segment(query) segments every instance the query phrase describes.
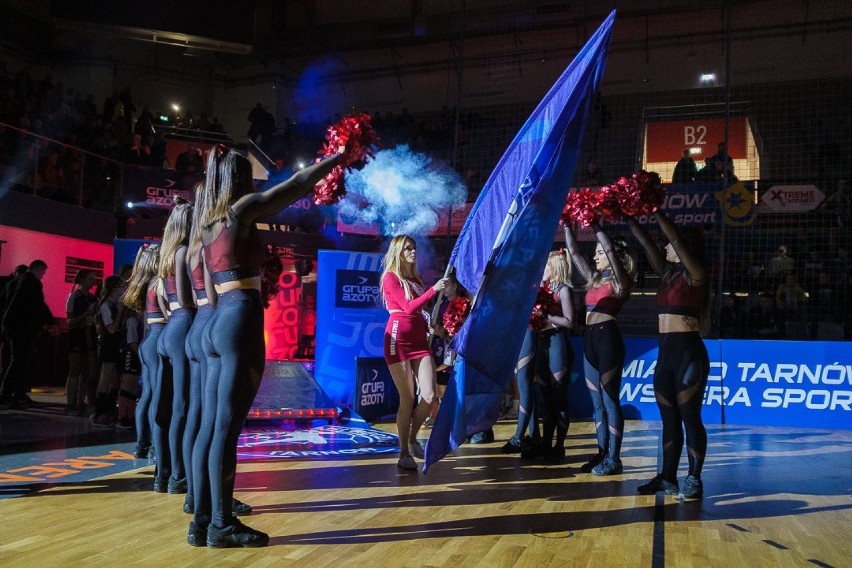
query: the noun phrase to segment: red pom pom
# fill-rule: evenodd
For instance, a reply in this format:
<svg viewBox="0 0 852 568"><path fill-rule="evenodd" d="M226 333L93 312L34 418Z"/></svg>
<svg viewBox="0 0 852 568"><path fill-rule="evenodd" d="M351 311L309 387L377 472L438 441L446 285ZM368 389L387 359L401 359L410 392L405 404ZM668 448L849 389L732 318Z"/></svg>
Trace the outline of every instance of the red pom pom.
<svg viewBox="0 0 852 568"><path fill-rule="evenodd" d="M574 222L583 227L589 227L591 223L597 219L598 215L596 211L600 204L598 195L593 192L587 187L577 192L571 193L567 196L565 205L561 216L562 224L568 224Z"/></svg>
<svg viewBox="0 0 852 568"><path fill-rule="evenodd" d="M602 186L598 193L599 204L598 209L604 219L608 221L616 221L620 218L621 212L620 203L618 199L618 191L616 186L612 185Z"/></svg>
<svg viewBox="0 0 852 568"><path fill-rule="evenodd" d="M642 214L651 215L661 207L665 198L665 194L660 177L656 172L649 172L642 170L632 176L637 185L643 207Z"/></svg>
<svg viewBox="0 0 852 568"><path fill-rule="evenodd" d="M345 194L345 190L343 186L343 180L344 168L340 165L336 165L314 188L314 202L318 205L330 205L339 201Z"/></svg>
<svg viewBox="0 0 852 568"><path fill-rule="evenodd" d="M346 116L327 128L326 142L320 154L325 157L336 155L342 146L344 150L340 163L344 168L349 168L375 155L375 149L379 144L379 136L370 124L371 116L365 113L358 113Z"/></svg>
<svg viewBox="0 0 852 568"><path fill-rule="evenodd" d="M443 316L443 326L447 332L451 337L457 334L469 313L471 308L471 303L468 298L459 296L450 301L446 311Z"/></svg>
<svg viewBox="0 0 852 568"><path fill-rule="evenodd" d="M539 288L529 323L532 328L536 331L540 331L548 327L549 323L547 317L549 313L553 313L557 311L557 300L547 283L543 283Z"/></svg>

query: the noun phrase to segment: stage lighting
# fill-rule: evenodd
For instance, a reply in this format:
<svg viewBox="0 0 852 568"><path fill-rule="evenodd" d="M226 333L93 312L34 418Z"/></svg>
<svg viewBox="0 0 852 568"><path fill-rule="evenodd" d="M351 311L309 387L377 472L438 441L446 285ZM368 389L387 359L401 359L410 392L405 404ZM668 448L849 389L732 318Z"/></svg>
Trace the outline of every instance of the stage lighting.
<svg viewBox="0 0 852 568"><path fill-rule="evenodd" d="M134 207L134 203L132 202L128 202L127 201L126 206L128 209L132 209Z"/></svg>

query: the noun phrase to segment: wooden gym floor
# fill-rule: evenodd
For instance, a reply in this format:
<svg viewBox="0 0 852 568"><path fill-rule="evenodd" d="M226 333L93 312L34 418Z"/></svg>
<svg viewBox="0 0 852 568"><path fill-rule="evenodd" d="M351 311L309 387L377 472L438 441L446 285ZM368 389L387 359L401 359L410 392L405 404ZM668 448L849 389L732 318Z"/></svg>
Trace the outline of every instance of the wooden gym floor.
<svg viewBox="0 0 852 568"><path fill-rule="evenodd" d="M628 421L623 449L624 475L602 478L578 471L595 446L591 422L571 425L566 463L553 467L499 452L515 427L504 421L495 426L496 442L484 445L467 444L424 474L397 470L395 453L316 455L274 457L275 451L240 461L236 495L255 509L245 522L272 535L269 548L216 550L189 547L184 540L190 517L182 513L183 496L152 493L152 463L132 459L132 435L116 431L93 431L85 419L67 418L49 404L28 411L0 411L0 567L228 566L387 567L702 566L718 567L852 566L852 431L710 425L704 500L682 502L673 497L637 495L635 486L656 473L660 423ZM313 444L321 433L289 433L290 438ZM379 430L394 432L392 424L379 424Z"/></svg>

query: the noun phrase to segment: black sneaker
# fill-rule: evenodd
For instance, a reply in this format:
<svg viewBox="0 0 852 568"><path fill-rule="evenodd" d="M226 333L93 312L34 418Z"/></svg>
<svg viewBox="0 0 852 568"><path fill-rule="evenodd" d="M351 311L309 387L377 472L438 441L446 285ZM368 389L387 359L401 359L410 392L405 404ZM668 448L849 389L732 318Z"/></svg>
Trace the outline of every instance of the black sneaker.
<svg viewBox="0 0 852 568"><path fill-rule="evenodd" d="M169 482L168 478L162 478L158 476L154 478L153 491L159 493L168 493L168 488Z"/></svg>
<svg viewBox="0 0 852 568"><path fill-rule="evenodd" d="M232 498L232 514L239 516L244 516L251 515L252 511L252 507L249 505L235 498Z"/></svg>
<svg viewBox="0 0 852 568"><path fill-rule="evenodd" d="M688 475L685 479L683 489L678 496L685 499L698 499L703 497L703 484L701 479L692 475Z"/></svg>
<svg viewBox="0 0 852 568"><path fill-rule="evenodd" d="M184 503L182 509L185 514L194 514L194 500L192 494L187 494L185 498ZM206 525L205 528L206 531Z"/></svg>
<svg viewBox="0 0 852 568"><path fill-rule="evenodd" d="M565 457L565 451L564 447L555 447L547 451L544 457L546 462L549 464L558 465L564 463Z"/></svg>
<svg viewBox="0 0 852 568"><path fill-rule="evenodd" d="M678 491L678 483L667 480L659 474L646 483L637 487L637 490L640 494L651 495L656 493L662 491L669 495L676 495Z"/></svg>
<svg viewBox="0 0 852 568"><path fill-rule="evenodd" d="M507 443L501 448L501 452L505 454L516 454L521 452L521 440L516 436L511 437Z"/></svg>
<svg viewBox="0 0 852 568"><path fill-rule="evenodd" d="M470 442L473 444L483 444L490 443L494 441L494 436L493 429L490 428L484 431L476 433L471 437Z"/></svg>
<svg viewBox="0 0 852 568"><path fill-rule="evenodd" d="M608 456L607 456L596 466L590 471L594 475L600 476L617 475L623 473L623 467L620 459L614 459Z"/></svg>
<svg viewBox="0 0 852 568"><path fill-rule="evenodd" d="M594 456L586 463L581 466L580 472L585 473L591 473L593 469L601 463L605 457L603 453L599 453Z"/></svg>
<svg viewBox="0 0 852 568"><path fill-rule="evenodd" d="M186 477L179 479L175 479L170 477L168 481L167 490L168 494L186 494L188 490L188 485Z"/></svg>
<svg viewBox="0 0 852 568"><path fill-rule="evenodd" d="M208 525L199 523L192 521L189 525L189 529L187 535L187 542L190 546L199 547L203 547L207 545Z"/></svg>
<svg viewBox="0 0 852 568"><path fill-rule="evenodd" d="M208 547L213 548L256 547L268 546L269 536L265 533L253 529L242 524L238 519L234 519L233 524L220 528L212 524L208 525L206 541Z"/></svg>
<svg viewBox="0 0 852 568"><path fill-rule="evenodd" d="M525 460L533 460L544 457L547 455L551 448L546 448L543 443L539 442L522 449L521 454L521 458Z"/></svg>
<svg viewBox="0 0 852 568"><path fill-rule="evenodd" d="M144 446L137 445L132 456L136 459L147 459L149 451L150 446Z"/></svg>

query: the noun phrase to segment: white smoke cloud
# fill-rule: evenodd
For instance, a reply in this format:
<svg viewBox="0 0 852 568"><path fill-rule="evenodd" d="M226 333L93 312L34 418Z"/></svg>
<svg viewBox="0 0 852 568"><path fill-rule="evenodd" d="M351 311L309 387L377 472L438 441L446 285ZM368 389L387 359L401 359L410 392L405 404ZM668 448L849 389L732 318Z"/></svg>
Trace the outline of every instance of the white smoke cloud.
<svg viewBox="0 0 852 568"><path fill-rule="evenodd" d="M341 216L350 224L378 224L382 234L387 236L399 234L424 235L434 229L438 221L438 211L465 204L467 190L459 174L444 163L436 161L426 155L412 152L406 144L392 149L382 150L359 171L347 172L345 177L346 195L339 204Z"/></svg>

